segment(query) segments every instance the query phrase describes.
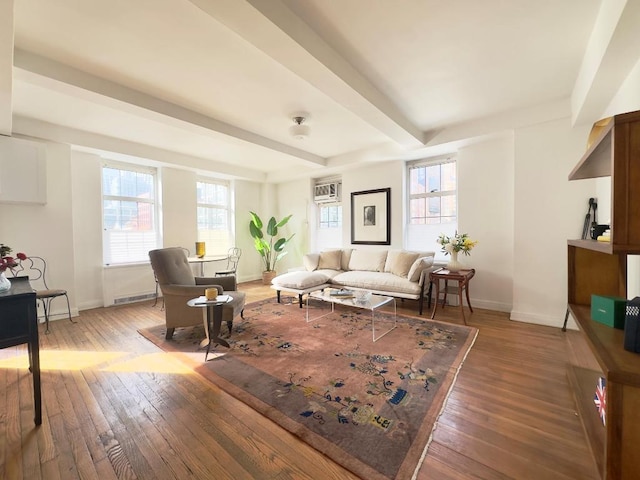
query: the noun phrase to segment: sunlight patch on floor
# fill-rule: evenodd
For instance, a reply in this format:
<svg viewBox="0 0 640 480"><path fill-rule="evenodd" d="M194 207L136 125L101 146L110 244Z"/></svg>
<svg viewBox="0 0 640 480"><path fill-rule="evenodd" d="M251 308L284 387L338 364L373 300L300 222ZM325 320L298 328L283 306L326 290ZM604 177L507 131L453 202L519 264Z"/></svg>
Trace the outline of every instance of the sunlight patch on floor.
<svg viewBox="0 0 640 480"><path fill-rule="evenodd" d="M106 352L51 350L40 350L40 365L41 371L54 370L61 370L74 371L86 369L96 369L109 372L147 372L177 374L190 374L194 372L168 353L163 352L134 356L129 352ZM28 355L25 353L6 358L0 359L0 369L25 369L29 367Z"/></svg>
<svg viewBox="0 0 640 480"><path fill-rule="evenodd" d="M147 372L164 373L187 374L194 373L191 369L167 353L161 352L142 355L134 358L130 358L125 361L114 364L101 370L111 372Z"/></svg>

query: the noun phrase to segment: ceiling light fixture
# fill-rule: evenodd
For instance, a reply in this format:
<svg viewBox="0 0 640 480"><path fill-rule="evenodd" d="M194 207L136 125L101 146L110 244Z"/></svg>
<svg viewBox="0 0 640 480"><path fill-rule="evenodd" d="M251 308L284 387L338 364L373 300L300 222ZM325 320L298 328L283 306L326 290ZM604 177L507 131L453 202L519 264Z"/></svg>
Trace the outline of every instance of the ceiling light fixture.
<svg viewBox="0 0 640 480"><path fill-rule="evenodd" d="M303 125L306 119L306 117L302 114L295 114L292 119L295 124L289 128L289 131L292 136L297 139L302 140L309 136L310 132L310 129L308 125Z"/></svg>

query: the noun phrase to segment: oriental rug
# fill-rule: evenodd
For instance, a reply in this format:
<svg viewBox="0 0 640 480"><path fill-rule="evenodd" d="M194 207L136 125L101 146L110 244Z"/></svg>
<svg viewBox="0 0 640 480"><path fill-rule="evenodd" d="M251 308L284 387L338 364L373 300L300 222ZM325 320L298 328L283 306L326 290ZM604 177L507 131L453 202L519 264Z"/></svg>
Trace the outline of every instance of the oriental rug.
<svg viewBox="0 0 640 480"><path fill-rule="evenodd" d="M426 452L435 425L461 366L477 335L476 328L401 315L397 315L397 327L374 343L372 339L371 313L367 310L344 307L318 320L306 323L304 309L299 309L296 302L279 304L271 299L246 305L243 320L239 318L234 322L232 334L227 338L230 348L218 346L205 364L205 352L198 346L204 335L203 327L177 329L172 340L164 340L166 328L162 325L139 331L142 335L165 351L177 352L195 370L224 390L280 425L349 470L365 479L410 479L417 472ZM376 319L376 331L392 320L388 318L379 323Z"/></svg>

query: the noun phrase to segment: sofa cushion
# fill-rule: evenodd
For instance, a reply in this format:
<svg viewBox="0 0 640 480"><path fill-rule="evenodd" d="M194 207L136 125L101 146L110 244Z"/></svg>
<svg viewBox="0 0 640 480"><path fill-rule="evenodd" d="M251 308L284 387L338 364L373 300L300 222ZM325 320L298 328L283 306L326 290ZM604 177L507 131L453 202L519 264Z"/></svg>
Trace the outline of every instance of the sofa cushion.
<svg viewBox="0 0 640 480"><path fill-rule="evenodd" d="M420 280L420 276L423 270L428 269L433 266L434 260L434 256L429 256L427 257L420 257L415 260L409 271L407 275L408 280L412 282L417 282Z"/></svg>
<svg viewBox="0 0 640 480"><path fill-rule="evenodd" d="M319 272L296 271L280 275L276 277L272 280L272 284L277 287L290 288L298 290L303 290L308 288L326 283L329 279L329 277L323 273Z"/></svg>
<svg viewBox="0 0 640 480"><path fill-rule="evenodd" d="M417 252L412 252L397 250L392 250L388 252L384 270L385 271L401 277L407 277L410 269L419 255Z"/></svg>
<svg viewBox="0 0 640 480"><path fill-rule="evenodd" d="M383 292L408 294L419 296L421 287L418 283L409 281L406 277L400 277L391 273L381 272L349 271L337 274L332 280L332 284L339 286L346 286L363 289Z"/></svg>
<svg viewBox="0 0 640 480"><path fill-rule="evenodd" d="M345 271L349 270L349 264L351 256L353 249L342 249L341 268L341 270Z"/></svg>
<svg viewBox="0 0 640 480"><path fill-rule="evenodd" d="M387 255L387 250L368 250L356 249L352 251L349 263L349 270L356 271L364 271L383 272Z"/></svg>
<svg viewBox="0 0 640 480"><path fill-rule="evenodd" d="M318 267L319 260L320 256L318 253L311 253L303 256L303 262L304 268L308 271L313 271L317 269Z"/></svg>
<svg viewBox="0 0 640 480"><path fill-rule="evenodd" d="M317 269L322 269L341 270L342 250L328 250L320 253L318 265Z"/></svg>

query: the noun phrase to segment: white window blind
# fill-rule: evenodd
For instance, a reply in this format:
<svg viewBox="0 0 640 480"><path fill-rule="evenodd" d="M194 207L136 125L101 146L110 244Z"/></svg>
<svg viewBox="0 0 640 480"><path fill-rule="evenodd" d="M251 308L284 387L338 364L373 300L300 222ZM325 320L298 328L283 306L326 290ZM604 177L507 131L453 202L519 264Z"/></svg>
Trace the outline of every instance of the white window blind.
<svg viewBox="0 0 640 480"><path fill-rule="evenodd" d="M148 261L148 251L159 247L159 234L157 226L156 189L156 170L143 167L105 164L102 170L103 224L103 259L105 265L109 265L142 262Z"/></svg>

